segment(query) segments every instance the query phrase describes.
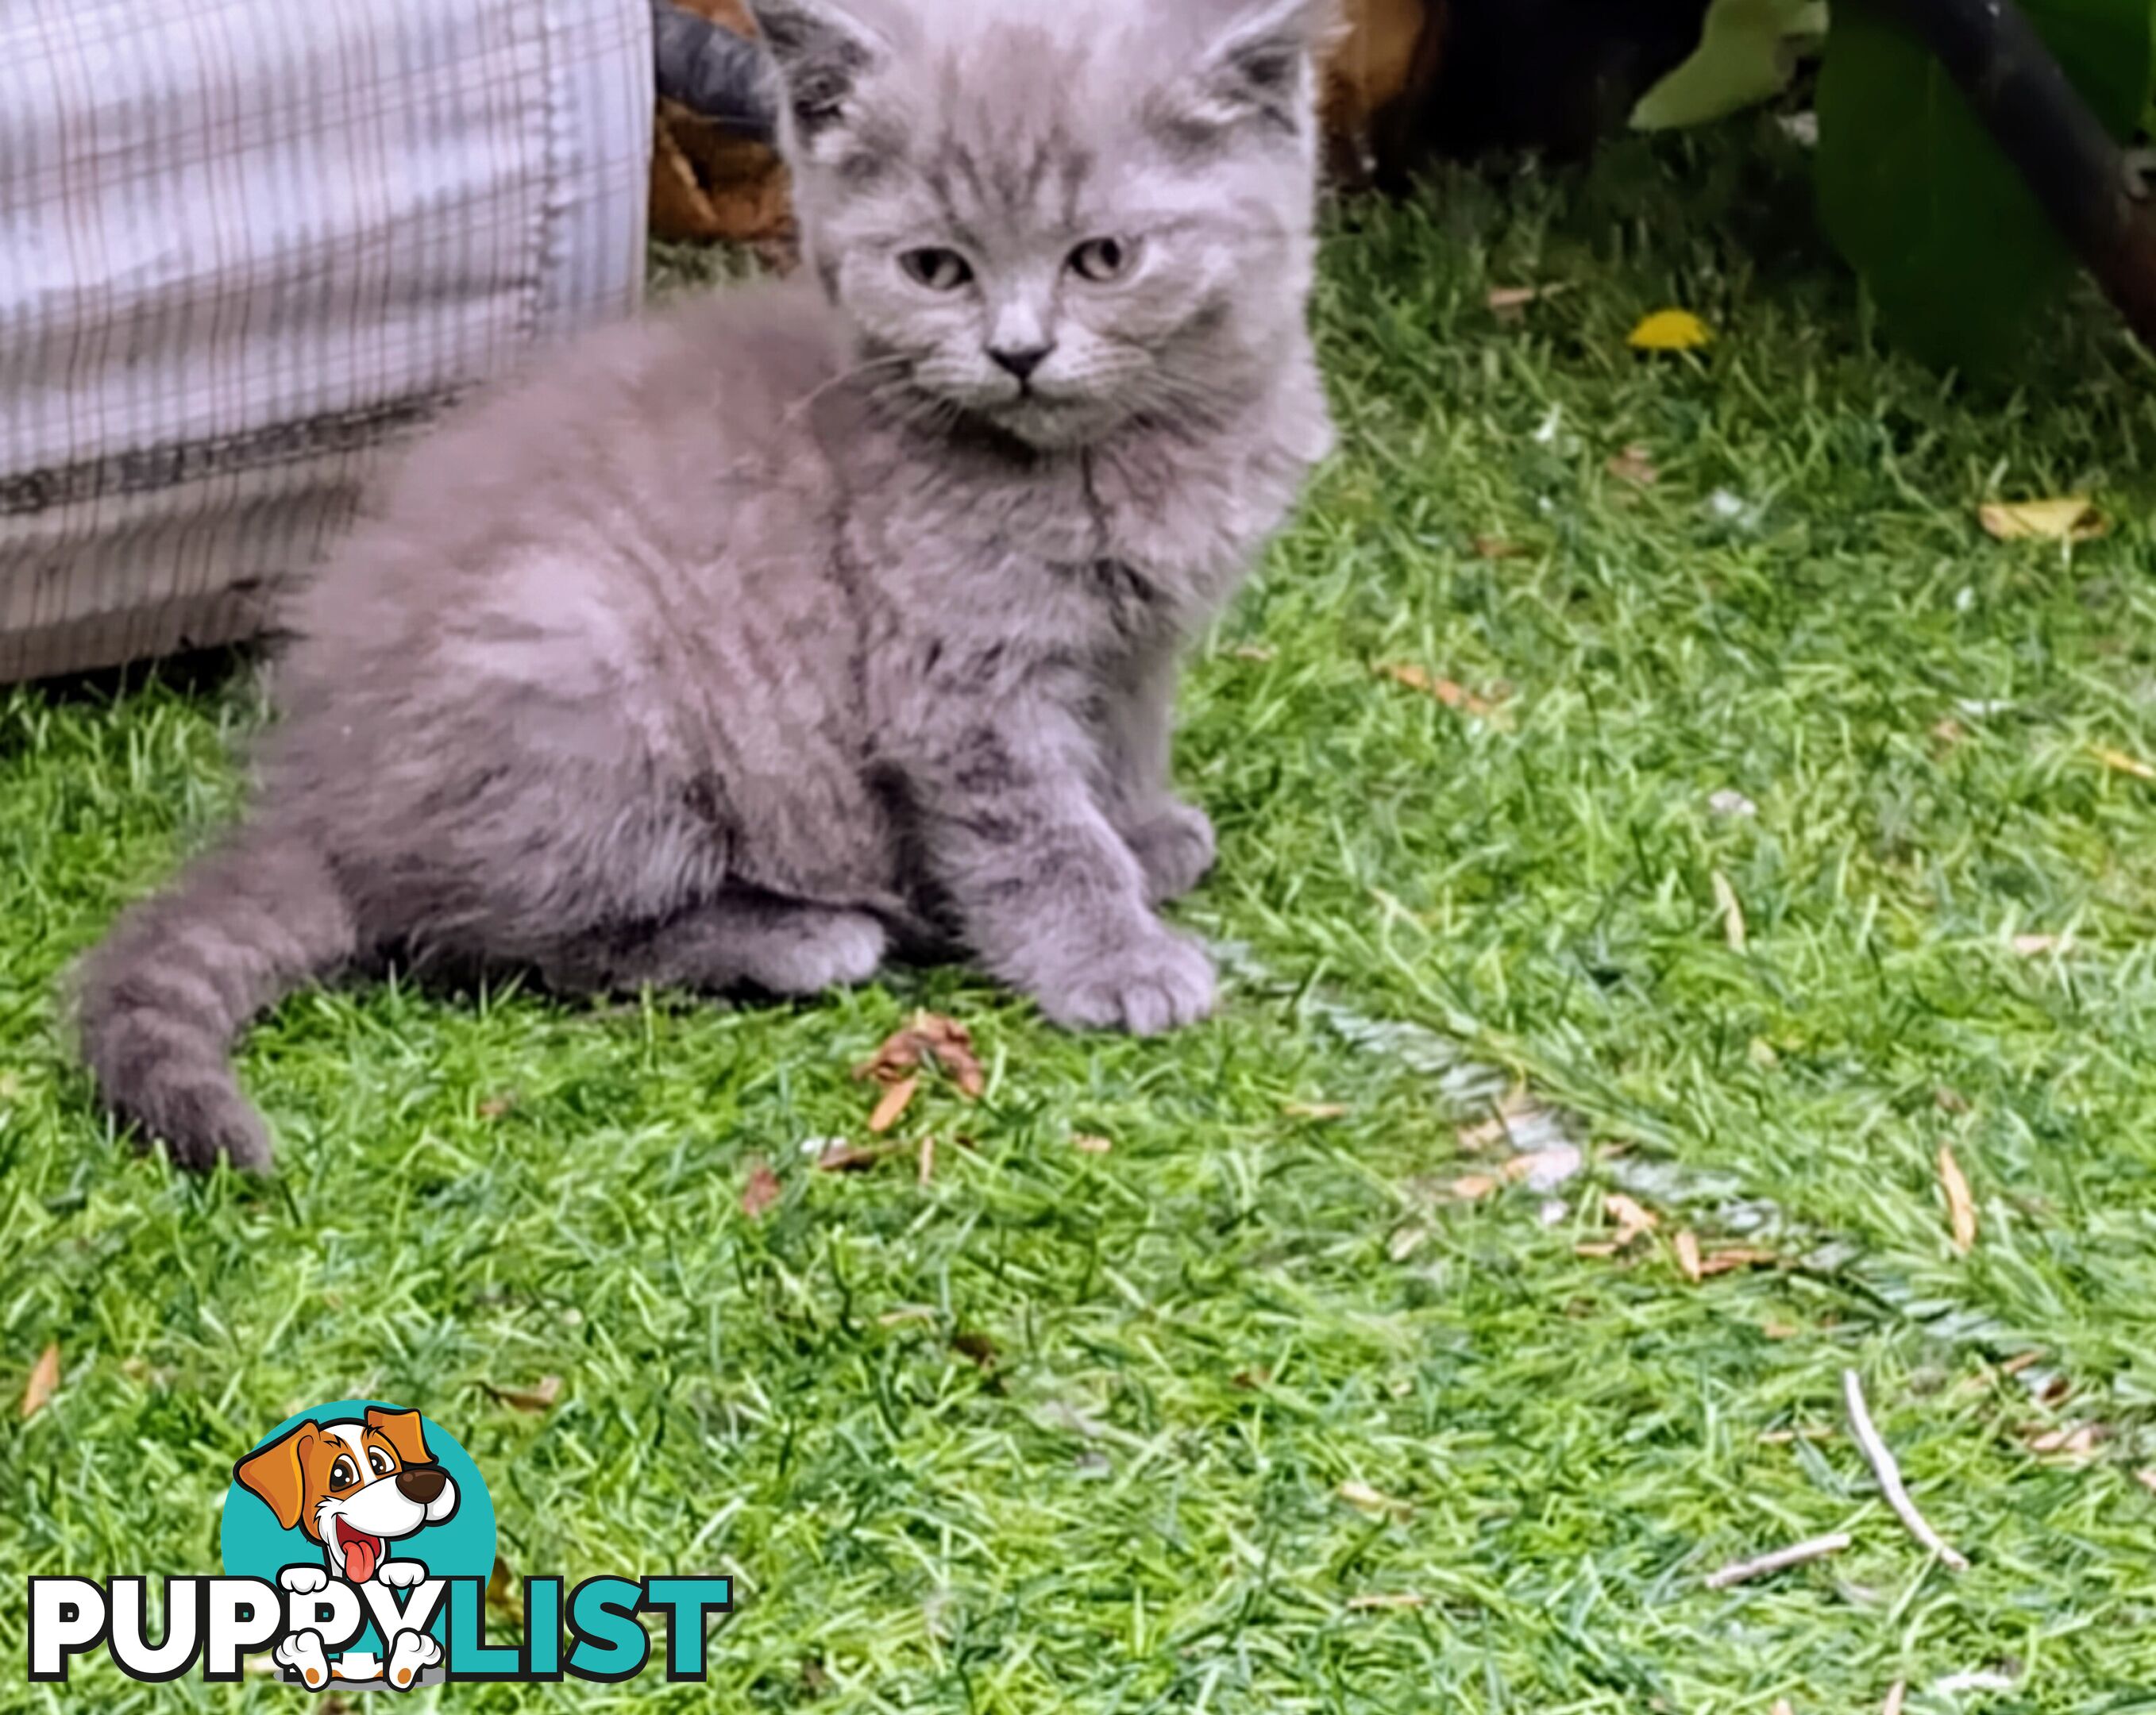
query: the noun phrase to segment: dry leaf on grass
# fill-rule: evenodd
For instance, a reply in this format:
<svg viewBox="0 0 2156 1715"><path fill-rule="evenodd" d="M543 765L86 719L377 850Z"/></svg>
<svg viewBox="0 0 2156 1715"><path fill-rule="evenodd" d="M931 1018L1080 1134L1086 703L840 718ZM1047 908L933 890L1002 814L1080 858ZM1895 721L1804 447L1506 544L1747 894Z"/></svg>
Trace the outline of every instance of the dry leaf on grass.
<svg viewBox="0 0 2156 1715"><path fill-rule="evenodd" d="M917 1148L916 1176L918 1184L926 1187L932 1182L936 1163L936 1144L932 1134L923 1133Z"/></svg>
<svg viewBox="0 0 2156 1715"><path fill-rule="evenodd" d="M950 1075L967 1099L978 1099L986 1084L970 1031L957 1021L938 1014L920 1012L902 1029L887 1038L871 1058L854 1068L852 1076L891 1085L897 1084L926 1064L933 1063Z"/></svg>
<svg viewBox="0 0 2156 1715"><path fill-rule="evenodd" d="M1380 675L1430 696L1449 709L1485 718L1494 717L1512 691L1508 685L1494 686L1491 696L1481 696L1451 679L1435 675L1422 667L1410 663L1383 663L1373 670Z"/></svg>
<svg viewBox="0 0 2156 1715"><path fill-rule="evenodd" d="M938 1318L939 1312L932 1307L922 1305L906 1305L880 1314L877 1318L879 1327L890 1327L917 1322L933 1322Z"/></svg>
<svg viewBox="0 0 2156 1715"><path fill-rule="evenodd" d="M1604 1201L1604 1213L1616 1225L1615 1244L1620 1248L1627 1246L1642 1235L1655 1229L1659 1224L1659 1217L1631 1198L1622 1193L1606 1194Z"/></svg>
<svg viewBox="0 0 2156 1715"><path fill-rule="evenodd" d="M1930 736L1943 744L1952 746L1964 742L1968 736L1966 728L1958 721L1951 717L1943 717L1929 729Z"/></svg>
<svg viewBox="0 0 2156 1715"><path fill-rule="evenodd" d="M498 1553L487 1581L485 1593L486 1603L490 1607L521 1616L522 1598L516 1589L514 1571L506 1558Z"/></svg>
<svg viewBox="0 0 2156 1715"><path fill-rule="evenodd" d="M1348 1480L1339 1486L1338 1492L1341 1498L1359 1510L1372 1513L1384 1513L1404 1517L1411 1513L1413 1509L1408 1503L1385 1495L1366 1483L1355 1480Z"/></svg>
<svg viewBox="0 0 2156 1715"><path fill-rule="evenodd" d="M2001 541L2034 540L2056 542L2082 542L2102 536L2108 527L2087 495L2075 495L2025 501L1986 503L1979 506L1979 521L1985 532Z"/></svg>
<svg viewBox="0 0 2156 1715"><path fill-rule="evenodd" d="M2071 935L2027 934L2014 937L2010 943L2012 952L2023 958L2035 958L2055 952L2062 953L2071 952L2074 943Z"/></svg>
<svg viewBox="0 0 2156 1715"><path fill-rule="evenodd" d="M1080 1133L1071 1138L1072 1147L1082 1153L1104 1155L1111 1153L1113 1146L1111 1139L1102 1136Z"/></svg>
<svg viewBox="0 0 2156 1715"><path fill-rule="evenodd" d="M2156 782L2156 767L2126 752L2104 747L2092 747L2091 753L2097 761L2111 771L2123 773L2141 780Z"/></svg>
<svg viewBox="0 0 2156 1715"><path fill-rule="evenodd" d="M1244 644L1234 648L1229 653L1237 659L1260 663L1268 663L1276 659L1277 651L1270 646L1260 644Z"/></svg>
<svg viewBox="0 0 2156 1715"><path fill-rule="evenodd" d="M1572 288L1570 282L1553 282L1548 284L1495 287L1490 290L1486 295L1486 306L1500 316L1517 320L1527 305L1560 295Z"/></svg>
<svg viewBox="0 0 2156 1715"><path fill-rule="evenodd" d="M880 1135L889 1131L901 1118L918 1090L919 1078L910 1075L886 1086L867 1122L868 1130L873 1135Z"/></svg>
<svg viewBox="0 0 2156 1715"><path fill-rule="evenodd" d="M1645 316L1628 335L1627 344L1634 349L1649 352L1681 352L1697 349L1709 343L1713 336L1712 330L1697 315L1682 309L1666 309Z"/></svg>
<svg viewBox="0 0 2156 1715"><path fill-rule="evenodd" d="M1401 1592L1394 1593L1358 1594L1350 1598L1346 1605L1350 1611L1359 1611L1419 1609L1425 1605L1427 1598L1417 1593Z"/></svg>
<svg viewBox="0 0 2156 1715"><path fill-rule="evenodd" d="M783 1193L781 1183L771 1168L760 1159L752 1163L741 1194L740 1205L744 1214L752 1220L761 1219L781 1199Z"/></svg>
<svg viewBox="0 0 2156 1715"><path fill-rule="evenodd" d="M60 1348L55 1341L45 1348L28 1374L20 1400L19 1417L26 1420L44 1407L59 1384L61 1371Z"/></svg>
<svg viewBox="0 0 2156 1715"><path fill-rule="evenodd" d="M1950 1144L1941 1143L1938 1157L1938 1175L1948 1203L1952 1241L1957 1251L1965 1255L1972 1250L1978 1236L1978 1217L1969 1184Z"/></svg>
<svg viewBox="0 0 2156 1715"><path fill-rule="evenodd" d="M1492 535L1478 535L1472 539L1473 549L1477 557L1487 561L1504 561L1530 557L1533 550L1526 545Z"/></svg>
<svg viewBox="0 0 2156 1715"><path fill-rule="evenodd" d="M1353 1111L1344 1104L1290 1102L1283 1105L1280 1112L1286 1117L1311 1121L1332 1121L1347 1117Z"/></svg>
<svg viewBox="0 0 2156 1715"><path fill-rule="evenodd" d="M825 1145L815 1161L816 1170L829 1173L858 1173L870 1170L904 1145L855 1146L842 1139L834 1139Z"/></svg>
<svg viewBox="0 0 2156 1715"><path fill-rule="evenodd" d="M509 1091L479 1103L476 1111L480 1118L490 1120L500 1118L510 1112L517 1104L519 1098L516 1092Z"/></svg>
<svg viewBox="0 0 2156 1715"><path fill-rule="evenodd" d="M952 1335L949 1343L952 1348L984 1370L993 1370L998 1359L998 1349L990 1336L977 1331L961 1331Z"/></svg>
<svg viewBox="0 0 2156 1715"><path fill-rule="evenodd" d="M529 1388L499 1388L483 1384L489 1394L499 1402L528 1413L540 1413L550 1409L557 1400L562 1386L562 1379L557 1375L545 1375Z"/></svg>
<svg viewBox="0 0 2156 1715"><path fill-rule="evenodd" d="M1906 1682L1897 1679L1890 1687L1881 1707L1881 1715L1902 1715L1907 1690Z"/></svg>
<svg viewBox="0 0 2156 1715"><path fill-rule="evenodd" d="M1789 1700L1784 1697L1778 1699L1773 1707L1770 1715L1794 1715L1794 1710Z"/></svg>
<svg viewBox="0 0 2156 1715"><path fill-rule="evenodd" d="M1658 482L1660 472L1653 463L1648 448L1634 443L1606 461L1606 468L1611 475L1640 486L1650 486Z"/></svg>
<svg viewBox="0 0 2156 1715"><path fill-rule="evenodd" d="M1400 1229L1393 1235L1388 1244L1388 1255L1392 1261L1399 1262L1406 1261L1428 1240L1430 1234L1426 1229L1418 1226L1407 1226Z"/></svg>
<svg viewBox="0 0 2156 1715"><path fill-rule="evenodd" d="M2109 1438L2112 1430L2106 1425L2083 1424L2066 1428L2045 1429L2036 1425L2024 1425L2020 1433L2030 1451L2039 1456L2060 1457L2073 1462L2086 1462L2095 1458L2100 1444Z"/></svg>
<svg viewBox="0 0 2156 1715"><path fill-rule="evenodd" d="M2133 1472L2134 1480L2141 1486L2153 1493L2156 1493L2156 1468L2141 1468Z"/></svg>
<svg viewBox="0 0 2156 1715"><path fill-rule="evenodd" d="M1784 1260L1777 1252L1754 1247L1732 1246L1706 1253L1701 1259L1700 1268L1702 1277L1710 1277L1748 1268L1780 1266Z"/></svg>
<svg viewBox="0 0 2156 1715"><path fill-rule="evenodd" d="M1698 1285L1703 1278L1704 1273L1702 1255L1697 1236L1689 1230L1681 1230L1673 1236L1672 1245L1681 1272L1690 1283Z"/></svg>

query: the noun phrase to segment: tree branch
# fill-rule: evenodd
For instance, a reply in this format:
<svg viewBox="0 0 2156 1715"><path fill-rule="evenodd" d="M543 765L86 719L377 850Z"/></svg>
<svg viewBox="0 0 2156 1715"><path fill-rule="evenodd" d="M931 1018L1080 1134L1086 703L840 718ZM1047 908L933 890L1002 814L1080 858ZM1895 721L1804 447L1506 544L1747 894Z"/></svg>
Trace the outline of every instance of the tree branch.
<svg viewBox="0 0 2156 1715"><path fill-rule="evenodd" d="M2156 213L2137 195L2138 180L2122 150L2074 87L2015 0L1883 0L1886 10L1922 42L1958 85L1980 122L2030 186L2051 221L2144 344L2156 352Z"/></svg>

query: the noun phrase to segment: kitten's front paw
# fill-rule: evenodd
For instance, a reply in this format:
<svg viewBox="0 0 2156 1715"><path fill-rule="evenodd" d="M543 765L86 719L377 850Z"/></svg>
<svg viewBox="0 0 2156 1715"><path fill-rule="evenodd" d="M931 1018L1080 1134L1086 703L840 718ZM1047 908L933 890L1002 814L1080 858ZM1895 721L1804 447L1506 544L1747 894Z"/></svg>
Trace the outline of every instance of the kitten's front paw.
<svg viewBox="0 0 2156 1715"><path fill-rule="evenodd" d="M1128 843L1144 873L1149 897L1155 904L1178 898L1195 887L1214 865L1216 849L1214 832L1207 815L1196 807L1172 798L1129 836Z"/></svg>
<svg viewBox="0 0 2156 1715"><path fill-rule="evenodd" d="M1044 1012L1055 1023L1071 1029L1114 1029L1148 1036L1194 1023L1211 1013L1217 988L1211 962L1197 945L1157 924L1150 935L1136 942L1109 950L1064 973L1060 981L1043 984L1036 996Z"/></svg>

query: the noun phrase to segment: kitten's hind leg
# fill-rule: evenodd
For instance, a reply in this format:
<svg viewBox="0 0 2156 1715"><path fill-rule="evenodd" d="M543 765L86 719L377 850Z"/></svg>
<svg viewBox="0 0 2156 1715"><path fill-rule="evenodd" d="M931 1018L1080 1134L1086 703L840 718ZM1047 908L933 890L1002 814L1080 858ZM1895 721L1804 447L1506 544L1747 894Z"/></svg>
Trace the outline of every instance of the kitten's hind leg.
<svg viewBox="0 0 2156 1715"><path fill-rule="evenodd" d="M803 903L745 891L727 892L662 922L579 942L547 962L544 974L556 986L579 989L631 990L641 988L690 988L716 992L752 988L778 996L804 995L870 979L884 959L890 941L882 923L868 913Z"/></svg>

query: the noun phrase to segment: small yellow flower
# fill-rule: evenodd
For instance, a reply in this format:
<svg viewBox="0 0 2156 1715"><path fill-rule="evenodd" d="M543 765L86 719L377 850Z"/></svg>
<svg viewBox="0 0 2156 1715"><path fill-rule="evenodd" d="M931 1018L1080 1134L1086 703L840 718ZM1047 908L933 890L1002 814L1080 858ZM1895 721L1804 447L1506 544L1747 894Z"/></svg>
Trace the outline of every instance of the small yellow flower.
<svg viewBox="0 0 2156 1715"><path fill-rule="evenodd" d="M1652 352L1677 352L1697 349L1710 342L1714 334L1701 318L1688 311L1669 308L1648 316L1635 327L1627 341L1633 349Z"/></svg>

